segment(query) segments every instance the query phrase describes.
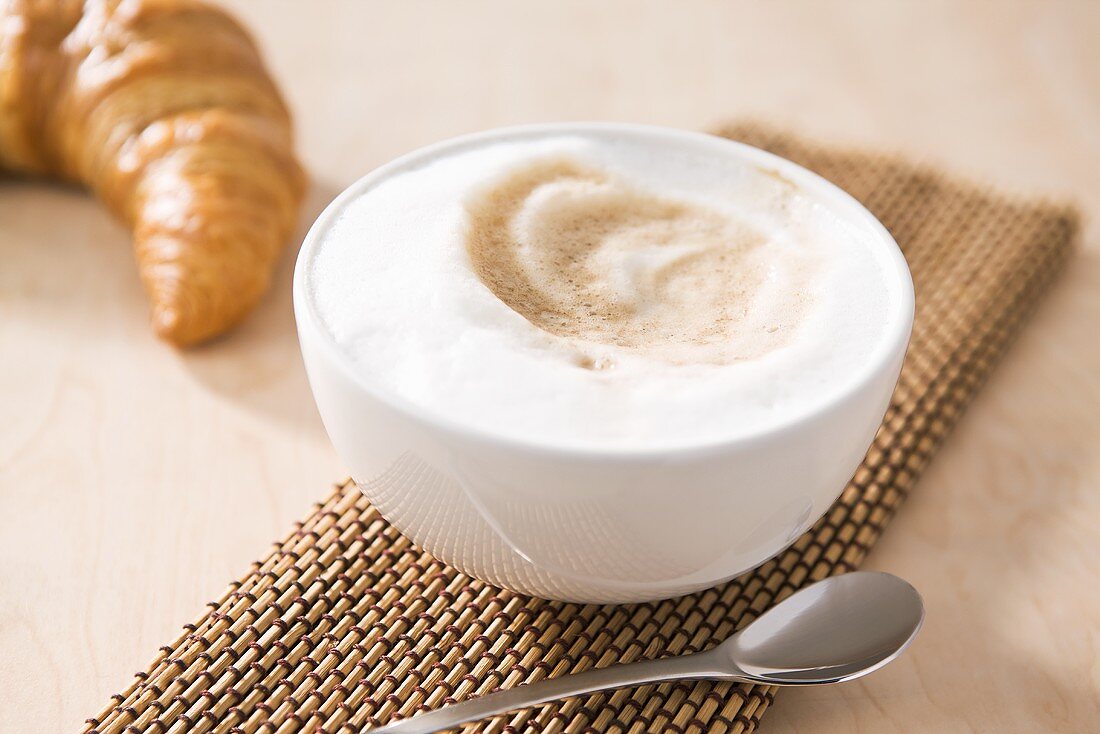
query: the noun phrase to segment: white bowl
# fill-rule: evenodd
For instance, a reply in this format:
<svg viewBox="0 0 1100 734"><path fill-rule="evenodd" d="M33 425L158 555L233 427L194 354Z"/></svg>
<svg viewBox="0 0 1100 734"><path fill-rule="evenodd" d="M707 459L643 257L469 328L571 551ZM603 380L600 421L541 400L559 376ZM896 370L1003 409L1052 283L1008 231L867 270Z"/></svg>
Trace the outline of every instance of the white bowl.
<svg viewBox="0 0 1100 734"><path fill-rule="evenodd" d="M863 206L836 186L791 162L743 144L696 133L638 126L579 123L537 127L562 134L595 127L673 136L778 172L827 204L838 216L878 238L894 266L900 295L885 338L848 389L821 406L773 429L728 441L684 449L649 451L572 450L531 444L490 435L431 414L357 373L319 320L304 288L305 267L322 234L349 200L393 171L450 146L530 131L534 128L496 130L435 145L412 153L378 169L353 184L324 211L309 232L299 256L294 284L294 304L301 347L314 396L330 438L367 497L390 522L432 555L485 582L532 595L578 602L631 602L678 596L721 583L769 559L795 540L829 508L859 465L882 419L898 377L912 326L913 292L908 266L889 233Z"/></svg>

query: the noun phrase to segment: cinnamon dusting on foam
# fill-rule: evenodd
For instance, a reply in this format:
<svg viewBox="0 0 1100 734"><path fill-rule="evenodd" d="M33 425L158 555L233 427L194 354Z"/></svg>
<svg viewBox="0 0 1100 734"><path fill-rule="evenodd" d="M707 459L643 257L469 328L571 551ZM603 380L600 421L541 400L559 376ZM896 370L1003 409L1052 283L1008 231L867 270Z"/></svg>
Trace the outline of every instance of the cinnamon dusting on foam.
<svg viewBox="0 0 1100 734"><path fill-rule="evenodd" d="M580 351L574 362L585 369L606 370L613 367L615 348L671 364L724 364L755 359L787 345L808 311L814 263L809 255L777 262L765 235L723 211L642 191L607 173L563 156L526 163L467 200L466 248L476 275L501 301L546 333L568 340Z"/></svg>

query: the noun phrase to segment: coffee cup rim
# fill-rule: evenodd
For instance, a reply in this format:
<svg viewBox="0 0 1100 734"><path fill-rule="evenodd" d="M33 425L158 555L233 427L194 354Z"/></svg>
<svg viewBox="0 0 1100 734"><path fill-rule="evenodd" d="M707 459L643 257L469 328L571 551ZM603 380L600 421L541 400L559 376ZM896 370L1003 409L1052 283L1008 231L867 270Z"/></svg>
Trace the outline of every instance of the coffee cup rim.
<svg viewBox="0 0 1100 734"><path fill-rule="evenodd" d="M788 159L725 137L664 126L601 121L530 124L493 128L485 131L453 137L411 151L373 169L347 187L328 204L307 231L297 256L293 281L293 306L299 333L308 330L319 347L350 383L390 408L455 439L523 453L566 458L576 461L604 461L671 460L726 451L733 447L750 448L756 443L771 441L834 410L891 367L905 351L910 337L915 307L913 284L906 260L889 230L861 203L834 183ZM339 345L316 311L307 283L310 260L318 242L349 202L380 181L450 149L489 141L543 134L580 134L593 131L621 131L625 133L673 136L705 145L723 146L759 168L774 170L817 196L827 207L848 219L864 223L882 244L897 280L897 295L885 335L854 378L832 393L829 398L776 424L734 436L672 446L571 446L531 440L485 430L445 416L413 402L364 375Z"/></svg>

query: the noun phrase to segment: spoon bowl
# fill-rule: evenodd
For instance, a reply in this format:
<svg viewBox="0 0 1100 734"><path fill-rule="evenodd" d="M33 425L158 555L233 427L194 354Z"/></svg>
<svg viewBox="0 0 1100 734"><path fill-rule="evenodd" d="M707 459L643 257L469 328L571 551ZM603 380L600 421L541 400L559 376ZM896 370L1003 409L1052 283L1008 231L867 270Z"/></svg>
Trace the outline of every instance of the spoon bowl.
<svg viewBox="0 0 1100 734"><path fill-rule="evenodd" d="M904 650L919 630L923 619L923 605L919 594L910 584L890 574L862 572L834 577L808 587L775 606L717 648L726 655L744 676L773 685L795 685L835 683L866 675L889 662Z"/></svg>

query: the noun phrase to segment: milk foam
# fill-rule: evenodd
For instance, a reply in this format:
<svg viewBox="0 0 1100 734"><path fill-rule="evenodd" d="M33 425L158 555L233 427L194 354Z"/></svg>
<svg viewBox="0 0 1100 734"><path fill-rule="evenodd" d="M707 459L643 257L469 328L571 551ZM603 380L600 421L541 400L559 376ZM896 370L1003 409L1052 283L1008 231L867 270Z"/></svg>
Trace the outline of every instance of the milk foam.
<svg viewBox="0 0 1100 734"><path fill-rule="evenodd" d="M416 157L343 203L309 254L305 283L314 311L364 381L451 422L529 443L595 449L653 449L705 444L767 430L812 410L846 387L884 340L899 311L899 284L882 243L860 223L847 221L791 181L729 153L659 132L592 129L579 134L547 131L516 132L496 140L454 144L426 157Z"/></svg>

